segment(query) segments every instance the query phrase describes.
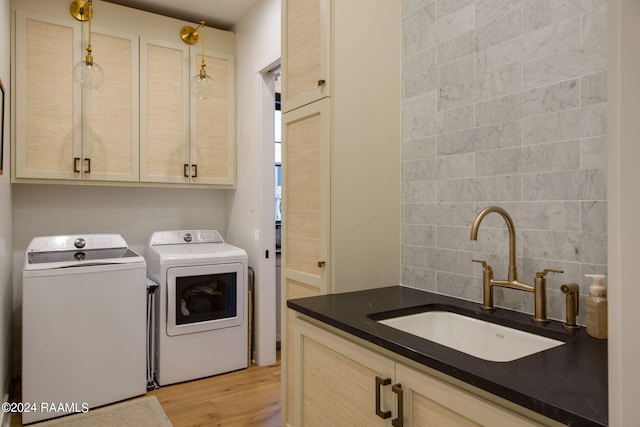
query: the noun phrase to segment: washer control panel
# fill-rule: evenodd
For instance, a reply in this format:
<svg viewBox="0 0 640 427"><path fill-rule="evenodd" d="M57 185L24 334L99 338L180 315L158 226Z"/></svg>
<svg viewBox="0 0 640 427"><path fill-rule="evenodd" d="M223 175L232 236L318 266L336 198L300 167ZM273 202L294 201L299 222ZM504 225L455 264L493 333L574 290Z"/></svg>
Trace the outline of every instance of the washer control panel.
<svg viewBox="0 0 640 427"><path fill-rule="evenodd" d="M77 249L90 250L95 249L126 248L127 244L124 238L118 234L88 234L86 235L72 235L50 236L37 237L32 240L28 248L28 252L40 252L67 251Z"/></svg>
<svg viewBox="0 0 640 427"><path fill-rule="evenodd" d="M173 231L162 231L153 233L150 239L149 245L159 245L182 244L213 243L225 243L218 231L214 230L175 230Z"/></svg>

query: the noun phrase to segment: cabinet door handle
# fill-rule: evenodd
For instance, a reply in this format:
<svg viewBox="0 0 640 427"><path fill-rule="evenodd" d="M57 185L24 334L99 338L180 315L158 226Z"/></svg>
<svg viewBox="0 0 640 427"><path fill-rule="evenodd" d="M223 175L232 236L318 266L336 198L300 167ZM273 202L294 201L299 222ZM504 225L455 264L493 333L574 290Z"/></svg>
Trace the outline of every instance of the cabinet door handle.
<svg viewBox="0 0 640 427"><path fill-rule="evenodd" d="M79 166L80 158L78 157L74 157L73 162L73 172L76 173L80 173Z"/></svg>
<svg viewBox="0 0 640 427"><path fill-rule="evenodd" d="M193 170L193 174L192 176L193 178L197 178L198 174L197 169L197 164L193 164L192 166Z"/></svg>
<svg viewBox="0 0 640 427"><path fill-rule="evenodd" d="M327 81L323 79L319 79L317 83L318 87L323 86L326 82Z"/></svg>
<svg viewBox="0 0 640 427"><path fill-rule="evenodd" d="M86 158L84 159L86 166L85 173L90 173L91 171L91 162L90 158Z"/></svg>
<svg viewBox="0 0 640 427"><path fill-rule="evenodd" d="M188 164L184 164L184 177L188 178L189 176L188 170L189 166Z"/></svg>
<svg viewBox="0 0 640 427"><path fill-rule="evenodd" d="M403 427L403 391L400 384L394 384L392 387L392 391L396 394L397 398L397 417L392 420L392 427Z"/></svg>
<svg viewBox="0 0 640 427"><path fill-rule="evenodd" d="M380 407L381 405L381 387L391 384L391 378L386 378L384 379L376 375L376 415L383 419L387 419L391 417L391 411L382 411Z"/></svg>
<svg viewBox="0 0 640 427"><path fill-rule="evenodd" d="M319 268L323 268L325 266L326 262L324 261L319 261L318 260L317 265Z"/></svg>

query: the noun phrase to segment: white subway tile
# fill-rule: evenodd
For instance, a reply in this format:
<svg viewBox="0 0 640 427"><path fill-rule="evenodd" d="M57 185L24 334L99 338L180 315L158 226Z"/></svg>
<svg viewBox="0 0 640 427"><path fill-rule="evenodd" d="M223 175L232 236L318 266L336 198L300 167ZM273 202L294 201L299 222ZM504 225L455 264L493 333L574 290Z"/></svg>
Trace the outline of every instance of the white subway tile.
<svg viewBox="0 0 640 427"><path fill-rule="evenodd" d="M592 42L584 44L579 47L523 63L523 89L530 89L547 85L556 82L570 79L606 70L607 66L607 39L599 39Z"/></svg>
<svg viewBox="0 0 640 427"><path fill-rule="evenodd" d="M580 163L582 169L606 169L607 165L607 137L605 136L598 137L581 140L580 155Z"/></svg>
<svg viewBox="0 0 640 427"><path fill-rule="evenodd" d="M571 139L585 138L605 135L607 131L607 108L606 104L597 104L586 107L523 119L523 144L534 144Z"/></svg>
<svg viewBox="0 0 640 427"><path fill-rule="evenodd" d="M480 152L476 153L476 176L483 176L558 171L574 170L580 168L580 141L564 141L556 143L542 144L505 149Z"/></svg>
<svg viewBox="0 0 640 427"><path fill-rule="evenodd" d="M515 121L489 126L469 129L457 132L441 134L437 136L437 149L438 155L447 155L489 150L517 146L522 145L522 127L520 121Z"/></svg>
<svg viewBox="0 0 640 427"><path fill-rule="evenodd" d="M607 71L603 71L598 73L582 77L580 81L581 87L581 105L584 106L608 101L607 100Z"/></svg>
<svg viewBox="0 0 640 427"><path fill-rule="evenodd" d="M444 180L438 181L437 196L437 202L469 202L473 201L486 202L496 202L521 200L521 177L517 175L508 175L504 176L486 177Z"/></svg>
<svg viewBox="0 0 640 427"><path fill-rule="evenodd" d="M577 49L580 45L580 17L574 17L530 33L526 33L519 37L508 42L490 48L478 54L476 68L477 73L488 73L512 64L534 59L541 58L571 49Z"/></svg>
<svg viewBox="0 0 640 427"><path fill-rule="evenodd" d="M606 175L605 171L592 169L574 171L528 174L523 175L522 191L524 200L535 200L539 201L548 200L602 200L606 199Z"/></svg>
<svg viewBox="0 0 640 427"><path fill-rule="evenodd" d="M608 37L607 36L607 6L605 5L587 12L583 15L582 26L582 37L583 43Z"/></svg>

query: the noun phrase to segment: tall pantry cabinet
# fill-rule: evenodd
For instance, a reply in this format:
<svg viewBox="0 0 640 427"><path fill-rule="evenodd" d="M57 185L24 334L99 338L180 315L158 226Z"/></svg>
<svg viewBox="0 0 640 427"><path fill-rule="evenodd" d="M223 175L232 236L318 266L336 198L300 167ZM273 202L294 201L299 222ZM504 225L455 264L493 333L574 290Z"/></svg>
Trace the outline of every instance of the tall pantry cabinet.
<svg viewBox="0 0 640 427"><path fill-rule="evenodd" d="M337 293L400 284L400 48L401 0L395 0L283 0L282 72L283 208L282 246L283 332L284 336L283 425L294 425L294 401L299 395L293 373L293 314L286 310L286 299L322 294Z"/></svg>

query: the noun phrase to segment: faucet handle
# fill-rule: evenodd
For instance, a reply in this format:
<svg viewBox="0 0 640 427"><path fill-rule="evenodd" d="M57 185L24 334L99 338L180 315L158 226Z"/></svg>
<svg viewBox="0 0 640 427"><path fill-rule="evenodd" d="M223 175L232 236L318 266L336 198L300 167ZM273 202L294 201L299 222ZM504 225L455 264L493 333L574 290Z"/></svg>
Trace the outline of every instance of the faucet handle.
<svg viewBox="0 0 640 427"><path fill-rule="evenodd" d="M472 263L473 262L481 263L484 270L491 271L492 271L492 267L484 260L472 259Z"/></svg>
<svg viewBox="0 0 640 427"><path fill-rule="evenodd" d="M573 294L578 294L579 292L579 285L575 283L567 283L569 284L565 284L561 285L561 291L566 294L575 293Z"/></svg>
<svg viewBox="0 0 640 427"><path fill-rule="evenodd" d="M558 273L564 273L564 271L563 270L551 269L545 269L541 272L536 272L535 275L538 278L542 278L546 276L549 272Z"/></svg>

